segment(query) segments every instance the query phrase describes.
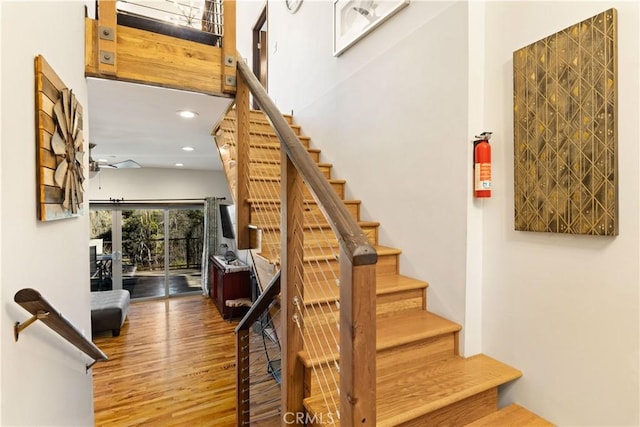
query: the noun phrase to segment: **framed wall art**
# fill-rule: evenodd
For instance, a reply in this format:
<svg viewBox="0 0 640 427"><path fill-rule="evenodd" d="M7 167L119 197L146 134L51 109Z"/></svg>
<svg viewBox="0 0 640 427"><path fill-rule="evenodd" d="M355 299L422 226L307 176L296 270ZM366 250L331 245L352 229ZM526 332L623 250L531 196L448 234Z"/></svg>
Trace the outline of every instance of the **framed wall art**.
<svg viewBox="0 0 640 427"><path fill-rule="evenodd" d="M62 81L43 57L39 55L35 59L36 107L36 143L38 214L40 220L47 221L79 216L83 213L84 150L83 129L83 110L72 91Z"/></svg>
<svg viewBox="0 0 640 427"><path fill-rule="evenodd" d="M333 19L334 27L333 46L334 56L339 56L348 49L403 8L409 4L409 0L334 0L333 7Z"/></svg>
<svg viewBox="0 0 640 427"><path fill-rule="evenodd" d="M514 52L513 57L514 81L514 176L515 230L612 236L618 235L617 74L617 17L615 9L610 9Z"/></svg>

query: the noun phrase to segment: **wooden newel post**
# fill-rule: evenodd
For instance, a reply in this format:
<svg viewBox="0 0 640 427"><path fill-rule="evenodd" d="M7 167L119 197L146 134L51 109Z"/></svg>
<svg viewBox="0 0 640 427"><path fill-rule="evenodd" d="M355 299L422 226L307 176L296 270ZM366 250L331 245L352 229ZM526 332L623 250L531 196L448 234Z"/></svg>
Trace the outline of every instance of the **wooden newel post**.
<svg viewBox="0 0 640 427"><path fill-rule="evenodd" d="M238 233L237 240L238 249L251 249L251 242L249 226L250 222L250 206L248 202L250 195L250 120L249 93L249 89L244 78L238 74L238 85L236 97L237 134L237 155L236 164L237 176L236 221Z"/></svg>
<svg viewBox="0 0 640 427"><path fill-rule="evenodd" d="M282 250L281 267L281 309L282 323L286 329L282 339L282 416L290 420L299 420L300 418L292 414L298 414L304 411L303 401L304 395L304 367L297 354L303 349L303 318L300 311L303 303L303 285L302 281L304 273L303 256L303 223L304 219L303 200L303 180L283 149L281 164L281 185L282 189L281 212L281 246Z"/></svg>
<svg viewBox="0 0 640 427"><path fill-rule="evenodd" d="M357 259L351 260L341 244L340 257L340 373L340 416L341 426L376 426L376 421L376 268L375 264L357 265Z"/></svg>

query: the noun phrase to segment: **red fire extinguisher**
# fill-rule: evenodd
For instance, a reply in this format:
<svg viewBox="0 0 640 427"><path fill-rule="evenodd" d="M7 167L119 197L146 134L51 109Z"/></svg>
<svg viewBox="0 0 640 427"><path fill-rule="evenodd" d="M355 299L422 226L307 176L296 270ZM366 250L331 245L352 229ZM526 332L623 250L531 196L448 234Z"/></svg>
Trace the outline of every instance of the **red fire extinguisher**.
<svg viewBox="0 0 640 427"><path fill-rule="evenodd" d="M488 140L491 138L492 132L484 132L476 137L478 139L474 141L474 197L481 198L487 198L491 197L491 147Z"/></svg>

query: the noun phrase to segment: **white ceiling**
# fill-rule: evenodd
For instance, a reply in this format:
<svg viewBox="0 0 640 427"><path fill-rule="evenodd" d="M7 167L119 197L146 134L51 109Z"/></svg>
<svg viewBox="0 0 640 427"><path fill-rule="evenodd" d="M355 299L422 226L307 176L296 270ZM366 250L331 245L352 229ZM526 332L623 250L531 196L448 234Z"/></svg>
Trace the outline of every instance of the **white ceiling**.
<svg viewBox="0 0 640 427"><path fill-rule="evenodd" d="M111 80L88 78L88 109L90 142L97 145L91 152L93 160L106 159L110 164L130 159L147 168L179 168L174 164L181 163L185 165L179 169L221 170L222 166L211 133L214 126L219 122L229 106L231 99L189 92ZM196 111L199 115L192 119L183 119L175 113L180 110ZM181 149L185 146L191 146L196 150L188 152Z"/></svg>

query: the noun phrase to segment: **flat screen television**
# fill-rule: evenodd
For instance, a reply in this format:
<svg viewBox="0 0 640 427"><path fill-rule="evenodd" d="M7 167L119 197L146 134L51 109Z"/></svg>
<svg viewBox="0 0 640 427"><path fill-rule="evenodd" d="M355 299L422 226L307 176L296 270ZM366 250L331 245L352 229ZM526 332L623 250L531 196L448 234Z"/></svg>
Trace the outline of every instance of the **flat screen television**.
<svg viewBox="0 0 640 427"><path fill-rule="evenodd" d="M229 205L219 204L220 211L220 215L222 230L223 237L233 239L235 238L235 236L233 224L229 210Z"/></svg>

